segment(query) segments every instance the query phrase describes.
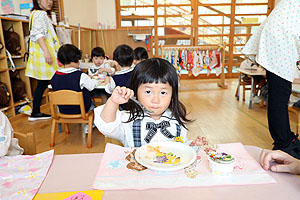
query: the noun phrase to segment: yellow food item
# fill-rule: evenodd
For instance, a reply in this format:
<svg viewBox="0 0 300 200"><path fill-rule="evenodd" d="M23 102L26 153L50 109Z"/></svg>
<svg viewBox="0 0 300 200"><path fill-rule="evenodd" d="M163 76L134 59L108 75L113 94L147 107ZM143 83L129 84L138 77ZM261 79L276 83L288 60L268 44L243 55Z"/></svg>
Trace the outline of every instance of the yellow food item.
<svg viewBox="0 0 300 200"><path fill-rule="evenodd" d="M173 164L177 164L180 163L180 157L178 157L174 160Z"/></svg>

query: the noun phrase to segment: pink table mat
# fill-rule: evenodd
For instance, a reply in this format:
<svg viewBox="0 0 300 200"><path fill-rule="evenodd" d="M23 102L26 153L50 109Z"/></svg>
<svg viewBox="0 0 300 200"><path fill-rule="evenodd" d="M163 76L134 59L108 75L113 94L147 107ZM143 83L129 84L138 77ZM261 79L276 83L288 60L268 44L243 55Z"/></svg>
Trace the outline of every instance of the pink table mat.
<svg viewBox="0 0 300 200"><path fill-rule="evenodd" d="M108 143L106 146L105 152L100 164L93 186L94 189L109 190L135 189L140 190L154 188L167 188L190 187L216 186L223 185L240 185L261 184L276 183L275 179L263 170L257 161L252 158L241 143L219 144L217 150L226 152L235 156L236 160L236 165L233 174L230 176L217 176L213 175L210 169L207 157L204 151L201 154L202 159L196 168L199 172L196 178L192 179L187 177L183 170L172 172L161 172L153 171L148 169L140 172L128 169L126 166L129 162L125 158L128 154L124 151L131 151L134 149L119 146Z"/></svg>
<svg viewBox="0 0 300 200"><path fill-rule="evenodd" d="M34 155L5 156L0 159L0 199L19 200L30 200L34 197L41 185L46 176L53 159L54 150L51 150L46 152Z"/></svg>

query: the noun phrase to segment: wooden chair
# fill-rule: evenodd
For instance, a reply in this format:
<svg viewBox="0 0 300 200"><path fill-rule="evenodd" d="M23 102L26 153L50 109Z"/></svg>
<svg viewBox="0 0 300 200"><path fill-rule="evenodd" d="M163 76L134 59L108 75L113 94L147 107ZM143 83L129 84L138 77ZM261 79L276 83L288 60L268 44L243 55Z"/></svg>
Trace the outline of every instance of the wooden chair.
<svg viewBox="0 0 300 200"><path fill-rule="evenodd" d="M37 153L36 146L36 141L33 133L32 132L28 133L23 133L14 131L14 138L17 138L18 140L19 145L24 149L24 154L27 155L33 155Z"/></svg>
<svg viewBox="0 0 300 200"><path fill-rule="evenodd" d="M110 143L115 144L120 146L124 146L119 140L111 138L105 136L105 147L107 143Z"/></svg>
<svg viewBox="0 0 300 200"><path fill-rule="evenodd" d="M240 86L244 87L243 88L243 99L241 100L245 101L245 91L247 90L251 90L251 81L246 81L242 79L241 79L240 83ZM262 81L258 83L254 82L254 88L252 96L253 95L259 95L257 94L261 91L262 87L265 83L265 81ZM264 103L263 99L261 99L259 107L262 108L264 107ZM237 87L235 95L236 98L238 94L238 87Z"/></svg>
<svg viewBox="0 0 300 200"><path fill-rule="evenodd" d="M289 106L288 109L288 111L294 113L296 116L296 134L298 134L298 131L300 123L300 109L296 107L292 106Z"/></svg>
<svg viewBox="0 0 300 200"><path fill-rule="evenodd" d="M65 125L65 130L66 134L70 133L68 125L68 123L86 123L88 124L88 128L87 147L90 148L92 147L92 127L94 115L94 114L93 110L87 113L85 112L84 101L82 92L78 92L70 90L59 90L61 91L49 92L50 108L52 117L51 134L50 143L50 147L54 147L55 143L55 135L56 125L57 123L61 123ZM57 106L59 105L79 105L80 107L81 113L79 114L65 114L58 112Z"/></svg>

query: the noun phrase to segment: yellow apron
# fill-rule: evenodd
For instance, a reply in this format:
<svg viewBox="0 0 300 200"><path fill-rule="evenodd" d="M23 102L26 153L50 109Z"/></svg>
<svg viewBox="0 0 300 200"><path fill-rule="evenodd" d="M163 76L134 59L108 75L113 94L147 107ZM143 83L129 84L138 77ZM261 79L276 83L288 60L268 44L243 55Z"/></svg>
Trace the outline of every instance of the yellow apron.
<svg viewBox="0 0 300 200"><path fill-rule="evenodd" d="M40 80L50 80L56 71L58 67L57 58L57 52L60 46L59 41L51 23L50 24L50 19L48 19L49 22L47 36L45 40L46 45L50 52L52 56L53 61L52 66L45 62L45 60L44 53L38 42L34 42L30 39L29 45L30 49L29 50L29 56L28 61L26 66L26 70L25 75ZM30 17L30 22L32 17L32 23L34 20L34 13L37 11L33 11ZM31 22L29 25L29 30L31 30Z"/></svg>

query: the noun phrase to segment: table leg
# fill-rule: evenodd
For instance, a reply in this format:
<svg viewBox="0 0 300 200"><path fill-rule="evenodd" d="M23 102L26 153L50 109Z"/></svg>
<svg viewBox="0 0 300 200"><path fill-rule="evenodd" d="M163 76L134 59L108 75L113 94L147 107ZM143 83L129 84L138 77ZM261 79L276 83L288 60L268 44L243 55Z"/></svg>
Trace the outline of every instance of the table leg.
<svg viewBox="0 0 300 200"><path fill-rule="evenodd" d="M237 93L237 100L239 101L240 92L240 88L241 78L242 74L240 72L239 74L238 84Z"/></svg>
<svg viewBox="0 0 300 200"><path fill-rule="evenodd" d="M254 78L255 77L251 76L251 87L250 96L249 109L253 108L252 107L253 92L254 86Z"/></svg>

